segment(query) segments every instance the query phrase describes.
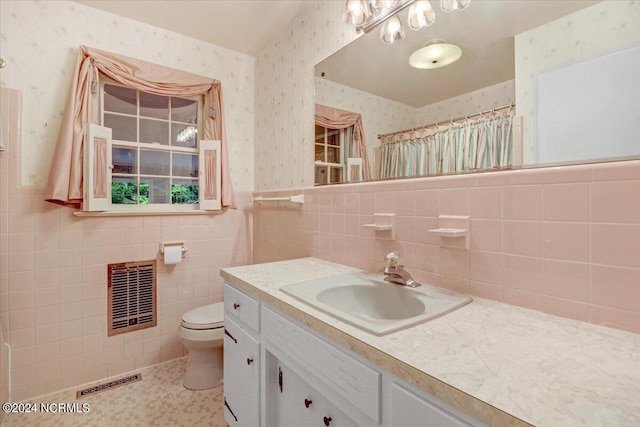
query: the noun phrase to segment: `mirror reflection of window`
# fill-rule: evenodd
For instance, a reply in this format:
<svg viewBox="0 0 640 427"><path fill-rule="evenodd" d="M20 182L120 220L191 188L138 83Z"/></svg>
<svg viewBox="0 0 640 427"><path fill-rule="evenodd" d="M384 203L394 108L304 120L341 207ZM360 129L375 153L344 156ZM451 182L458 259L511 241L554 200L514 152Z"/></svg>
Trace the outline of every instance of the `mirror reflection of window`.
<svg viewBox="0 0 640 427"><path fill-rule="evenodd" d="M360 181L369 178L369 169L361 114L324 105L316 104L315 118L314 151L315 185ZM358 165L357 173L350 173L349 164L353 167Z"/></svg>
<svg viewBox="0 0 640 427"><path fill-rule="evenodd" d="M315 185L343 182L343 178L345 166L344 151L347 129L332 129L318 125L315 125L315 132L314 144L315 152Z"/></svg>

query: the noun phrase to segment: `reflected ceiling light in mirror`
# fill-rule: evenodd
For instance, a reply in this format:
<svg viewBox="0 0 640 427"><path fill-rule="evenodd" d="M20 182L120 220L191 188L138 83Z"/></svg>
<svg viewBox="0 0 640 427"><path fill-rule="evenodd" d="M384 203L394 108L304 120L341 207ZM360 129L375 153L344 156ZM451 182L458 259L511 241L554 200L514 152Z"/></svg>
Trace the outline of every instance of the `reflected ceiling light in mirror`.
<svg viewBox="0 0 640 427"><path fill-rule="evenodd" d="M443 12L448 13L454 10L461 10L465 8L470 4L470 0L440 0L440 7Z"/></svg>
<svg viewBox="0 0 640 427"><path fill-rule="evenodd" d="M394 42L405 38L405 34L400 20L397 16L393 16L384 22L381 28L380 36L383 42L389 44Z"/></svg>
<svg viewBox="0 0 640 427"><path fill-rule="evenodd" d="M418 30L423 27L432 25L435 20L435 14L431 5L428 0L420 0L412 4L409 10L408 15L408 24L410 28L414 30Z"/></svg>
<svg viewBox="0 0 640 427"><path fill-rule="evenodd" d="M433 40L423 47L417 50L410 55L409 60L410 65L415 68L424 69L434 69L443 67L451 64L457 61L462 55L462 51L460 47L456 45L446 43L441 40Z"/></svg>

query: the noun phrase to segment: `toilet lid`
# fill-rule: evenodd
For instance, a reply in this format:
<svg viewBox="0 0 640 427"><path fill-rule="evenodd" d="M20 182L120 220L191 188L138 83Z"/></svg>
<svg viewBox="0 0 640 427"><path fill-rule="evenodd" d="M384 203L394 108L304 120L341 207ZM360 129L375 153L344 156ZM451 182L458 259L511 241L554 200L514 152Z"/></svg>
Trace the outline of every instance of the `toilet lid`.
<svg viewBox="0 0 640 427"><path fill-rule="evenodd" d="M182 317L181 325L186 328L191 329L212 329L222 327L224 319L224 307L223 303L217 303L213 304L207 305L186 312Z"/></svg>

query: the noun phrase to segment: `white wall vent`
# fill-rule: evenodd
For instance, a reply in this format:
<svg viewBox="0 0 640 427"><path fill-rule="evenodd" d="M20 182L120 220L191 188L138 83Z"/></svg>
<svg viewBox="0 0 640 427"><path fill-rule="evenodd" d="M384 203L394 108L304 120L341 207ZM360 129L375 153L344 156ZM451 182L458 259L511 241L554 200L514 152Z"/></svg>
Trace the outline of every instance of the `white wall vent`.
<svg viewBox="0 0 640 427"><path fill-rule="evenodd" d="M124 333L155 326L157 325L156 292L156 260L108 264L108 336Z"/></svg>

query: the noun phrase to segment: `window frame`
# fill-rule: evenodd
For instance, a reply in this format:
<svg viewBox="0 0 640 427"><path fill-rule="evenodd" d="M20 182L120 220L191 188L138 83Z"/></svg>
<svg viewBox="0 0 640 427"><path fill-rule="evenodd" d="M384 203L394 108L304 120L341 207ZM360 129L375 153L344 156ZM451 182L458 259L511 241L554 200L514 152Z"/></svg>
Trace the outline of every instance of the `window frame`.
<svg viewBox="0 0 640 427"><path fill-rule="evenodd" d="M196 147L192 148L152 143L125 141L112 139L111 147L135 148L137 152L136 163L137 174L117 174L112 172L113 164L110 168L111 177L135 177L139 187L139 180L141 176L147 177L169 178L169 189L171 193L171 184L174 178L180 179L185 177L172 176L173 152L193 154L197 156L200 165L200 143L203 132L204 110L204 95L194 96L174 97L194 100L198 102L197 113L197 126ZM140 118L158 121L172 123L170 105L169 101L169 118L165 120L140 115L140 92L149 93L123 84L105 76L101 75L99 90L99 115L100 125L105 127L105 109L104 104L105 92L104 88L105 84L118 86L136 91L136 115L114 112L107 113L125 117L134 117L137 121L136 139L140 140L140 129L139 122ZM198 211L202 210L200 200L198 204L149 203L145 204L115 204L111 202L109 212L145 212L152 213L160 211L164 212L169 211L181 212ZM140 157L139 153L141 149L169 152L169 175L165 176L140 174ZM201 186L201 177L193 181ZM160 95L169 98L173 96ZM175 122L182 124L190 124L182 122Z"/></svg>
<svg viewBox="0 0 640 427"><path fill-rule="evenodd" d="M325 129L321 137L319 134L314 134L314 185L321 185L345 182L346 167L345 154L345 140L346 128L340 129L335 129L320 125L316 123L315 126ZM328 147L337 147L340 151L340 163L330 162L327 161L328 151ZM327 182L316 182L315 175L320 168L327 168ZM337 132L339 136L339 145L332 145L328 143L328 138L332 132ZM340 169L341 180L335 182L331 180L331 169ZM315 146L323 146L323 156L324 160L315 160ZM323 142L318 142L321 138Z"/></svg>

